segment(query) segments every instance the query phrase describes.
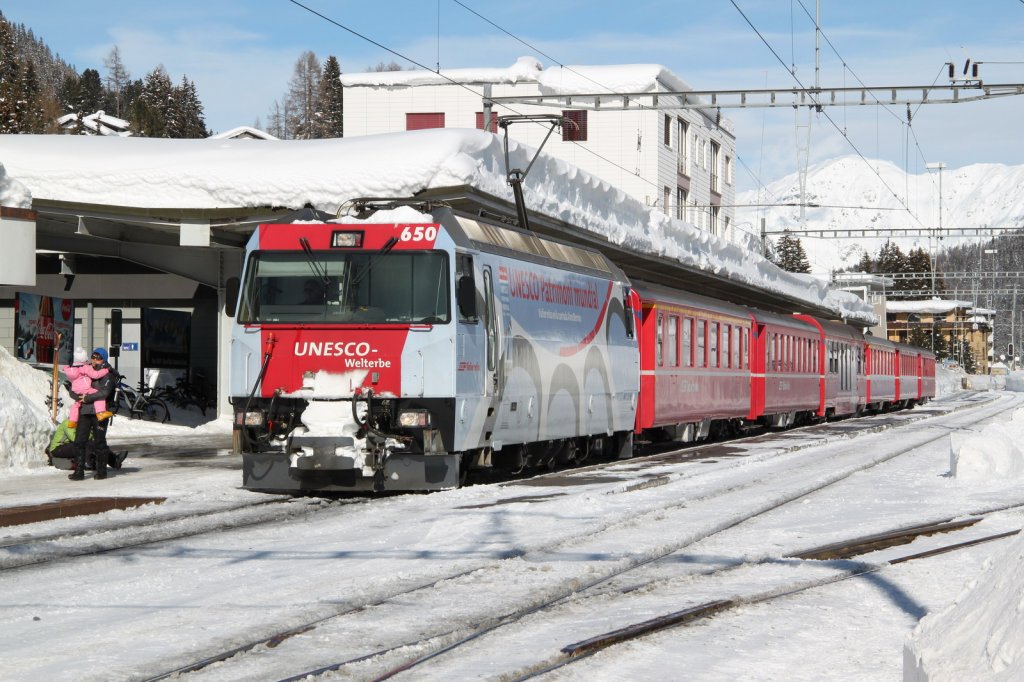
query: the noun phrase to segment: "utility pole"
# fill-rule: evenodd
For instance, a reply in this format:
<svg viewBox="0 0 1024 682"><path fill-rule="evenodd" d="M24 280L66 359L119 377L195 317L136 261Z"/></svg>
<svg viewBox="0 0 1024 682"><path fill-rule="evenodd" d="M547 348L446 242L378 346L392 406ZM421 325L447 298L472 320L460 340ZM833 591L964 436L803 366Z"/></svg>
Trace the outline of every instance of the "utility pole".
<svg viewBox="0 0 1024 682"><path fill-rule="evenodd" d="M938 235L941 236L943 227L942 222L943 195L942 188L942 171L947 165L943 162L936 162L934 163L928 163L926 167L929 170L938 170L939 184L939 199L938 204L939 208L938 219ZM933 292L936 291L936 262L935 249L931 235L929 238L929 244L931 268L931 288Z"/></svg>

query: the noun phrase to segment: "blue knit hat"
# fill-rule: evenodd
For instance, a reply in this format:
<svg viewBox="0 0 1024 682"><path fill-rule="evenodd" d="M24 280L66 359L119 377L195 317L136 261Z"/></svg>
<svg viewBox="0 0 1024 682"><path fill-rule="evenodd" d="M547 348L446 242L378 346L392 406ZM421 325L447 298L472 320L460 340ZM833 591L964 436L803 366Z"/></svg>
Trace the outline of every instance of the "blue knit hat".
<svg viewBox="0 0 1024 682"><path fill-rule="evenodd" d="M108 361L108 352L103 348L97 348L93 349L92 354L95 355L99 355L105 363Z"/></svg>

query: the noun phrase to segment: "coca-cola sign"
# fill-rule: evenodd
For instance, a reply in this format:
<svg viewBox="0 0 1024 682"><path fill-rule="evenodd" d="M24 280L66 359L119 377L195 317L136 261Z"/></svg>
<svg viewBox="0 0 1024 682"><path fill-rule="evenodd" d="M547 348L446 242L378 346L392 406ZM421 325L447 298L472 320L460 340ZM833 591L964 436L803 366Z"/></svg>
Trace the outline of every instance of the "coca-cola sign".
<svg viewBox="0 0 1024 682"><path fill-rule="evenodd" d="M41 295L17 292L15 304L15 351L18 359L28 362L40 364L70 364L72 356L74 325L74 304L72 300Z"/></svg>

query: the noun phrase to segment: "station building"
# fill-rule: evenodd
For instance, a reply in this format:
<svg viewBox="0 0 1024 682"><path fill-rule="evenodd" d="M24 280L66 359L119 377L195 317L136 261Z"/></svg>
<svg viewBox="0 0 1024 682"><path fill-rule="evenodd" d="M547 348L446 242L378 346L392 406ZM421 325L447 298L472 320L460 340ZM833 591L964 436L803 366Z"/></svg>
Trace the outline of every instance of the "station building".
<svg viewBox="0 0 1024 682"><path fill-rule="evenodd" d="M690 91L690 86L664 66L648 64L544 67L538 60L524 56L508 68L447 69L436 73L422 70L343 74L345 137L431 128L484 128L485 108L490 110L488 129L499 134L498 117L543 114L563 116L565 123L545 142L551 126L539 121L519 121L508 128L509 137L561 159L600 178L638 200L673 217L736 243L744 241L734 233L736 140L731 123L716 107L684 108L678 95L657 95ZM530 98L544 95L550 105L493 102L491 98Z"/></svg>

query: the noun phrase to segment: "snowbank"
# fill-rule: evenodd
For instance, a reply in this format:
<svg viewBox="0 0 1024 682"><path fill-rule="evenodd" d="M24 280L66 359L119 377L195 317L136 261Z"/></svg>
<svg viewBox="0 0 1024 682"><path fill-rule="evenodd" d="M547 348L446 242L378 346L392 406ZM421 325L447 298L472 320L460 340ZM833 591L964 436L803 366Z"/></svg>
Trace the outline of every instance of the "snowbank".
<svg viewBox="0 0 1024 682"><path fill-rule="evenodd" d="M30 209L32 205L31 202L31 196L27 188L21 183L13 179L7 172L3 164L0 162L0 206L13 208Z"/></svg>
<svg viewBox="0 0 1024 682"><path fill-rule="evenodd" d="M1004 381L1004 386L1005 390L1017 392L1024 392L1024 372L1018 371L1014 371L1005 376Z"/></svg>
<svg viewBox="0 0 1024 682"><path fill-rule="evenodd" d="M940 366L936 366L936 392L937 396L949 395L958 391L964 388L963 381L966 374L962 369L951 369Z"/></svg>
<svg viewBox="0 0 1024 682"><path fill-rule="evenodd" d="M46 402L50 392L50 375L17 360L4 348L0 346L0 428L0 472L9 473L13 471L47 466L45 451L54 429ZM61 388L64 405L69 404L69 397ZM66 416L66 408L58 416Z"/></svg>
<svg viewBox="0 0 1024 682"><path fill-rule="evenodd" d="M969 582L953 604L943 611L926 616L908 637L904 646L903 682L958 682L964 680L1024 680L1024 592L1024 535L1019 535L1000 557L987 562L983 574Z"/></svg>
<svg viewBox="0 0 1024 682"><path fill-rule="evenodd" d="M966 481L1006 480L1024 478L1024 451L1021 446L1024 441L1024 409L1017 409L1013 414L1009 422L989 424L984 428L979 436L954 433L950 435L950 475L954 478Z"/></svg>

